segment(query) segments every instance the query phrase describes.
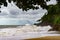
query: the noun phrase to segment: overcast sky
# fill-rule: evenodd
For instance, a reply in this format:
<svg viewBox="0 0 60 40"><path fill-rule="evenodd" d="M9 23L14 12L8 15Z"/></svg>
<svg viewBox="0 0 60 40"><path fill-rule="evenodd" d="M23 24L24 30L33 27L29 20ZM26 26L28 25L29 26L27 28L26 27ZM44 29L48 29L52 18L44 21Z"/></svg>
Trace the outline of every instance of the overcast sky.
<svg viewBox="0 0 60 40"><path fill-rule="evenodd" d="M2 8L0 10L3 11L0 13L0 18L1 20L0 21L1 21L0 24L1 24L1 22L2 22L2 25L3 23L6 24L7 22L6 20L8 20L8 23L10 23L10 24L14 24L14 22L13 23L12 22L10 23L10 21L11 19L16 20L17 19L17 20L23 20L23 22L17 21L18 24L21 24L22 23L22 24L25 23L26 24L28 21L31 22L30 24L33 22L34 23L36 20L40 19L44 15L44 13L46 13L48 11L44 9L44 10L41 8L37 10L33 10L31 9L26 12L26 11L22 11L22 9L20 9L14 5L13 2L11 4L8 3L9 4L8 7L5 7L2 5ZM51 1L47 2L47 5L49 5L49 4L56 4L56 0L51 0ZM3 22L2 21L3 21ZM20 22L20 23L19 22ZM15 24L16 24L16 23Z"/></svg>

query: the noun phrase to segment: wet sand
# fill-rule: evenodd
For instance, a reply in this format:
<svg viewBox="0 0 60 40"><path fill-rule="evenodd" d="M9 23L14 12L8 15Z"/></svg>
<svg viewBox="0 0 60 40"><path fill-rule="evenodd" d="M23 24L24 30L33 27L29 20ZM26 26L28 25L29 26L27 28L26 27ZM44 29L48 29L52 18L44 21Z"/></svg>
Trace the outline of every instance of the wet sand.
<svg viewBox="0 0 60 40"><path fill-rule="evenodd" d="M60 40L60 36L48 36L44 37L36 38L24 39L27 40Z"/></svg>

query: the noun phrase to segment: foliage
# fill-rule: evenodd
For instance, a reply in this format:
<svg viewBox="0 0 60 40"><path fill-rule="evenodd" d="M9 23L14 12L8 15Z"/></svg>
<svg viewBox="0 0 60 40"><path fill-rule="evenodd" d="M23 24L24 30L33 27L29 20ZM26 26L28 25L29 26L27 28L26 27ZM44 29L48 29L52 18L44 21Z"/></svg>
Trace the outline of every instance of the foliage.
<svg viewBox="0 0 60 40"><path fill-rule="evenodd" d="M45 15L40 19L37 21L41 21L42 19L42 22L37 24L41 25L40 24L45 22L46 25L50 25L53 29L51 30L59 30L60 32L60 8L59 4L55 4L57 5L49 5L49 8L47 13L45 13ZM49 24L46 23L47 21L48 23ZM43 25L44 25L44 24L43 23Z"/></svg>
<svg viewBox="0 0 60 40"><path fill-rule="evenodd" d="M20 8L23 8L21 9L28 11L26 10L33 9L38 9L40 7L36 6L36 7L33 5L39 5L44 9L48 9L48 7L46 3L46 1L51 1L49 0L44 1L46 0L8 0L9 3L11 3L11 1L15 2L16 4L15 5ZM9 4L5 1L7 0L0 0L0 5L4 4L4 6L7 6Z"/></svg>
<svg viewBox="0 0 60 40"><path fill-rule="evenodd" d="M42 17L41 21L42 19L42 22L46 21L55 25L56 24L60 24L60 20L59 22L60 18L60 8L57 4L55 5L50 5L48 11L47 16L46 14Z"/></svg>

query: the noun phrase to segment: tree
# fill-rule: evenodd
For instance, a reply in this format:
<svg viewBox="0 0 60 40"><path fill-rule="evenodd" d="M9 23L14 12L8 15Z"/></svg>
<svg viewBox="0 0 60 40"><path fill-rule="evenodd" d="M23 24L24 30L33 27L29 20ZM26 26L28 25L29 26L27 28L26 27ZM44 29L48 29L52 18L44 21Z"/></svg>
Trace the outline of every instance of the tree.
<svg viewBox="0 0 60 40"><path fill-rule="evenodd" d="M39 7L38 6L36 7L33 5L39 5L44 9L48 9L48 5L46 3L47 1L51 1L49 0L8 0L9 3L11 3L11 1L15 2L17 4L14 4L18 7L23 9L24 10L34 9L38 9ZM5 1L7 0L0 0L0 5L4 4L4 6L7 6L9 4ZM60 0L55 0L59 3L57 4L60 4Z"/></svg>
<svg viewBox="0 0 60 40"><path fill-rule="evenodd" d="M42 19L42 22L37 24L38 25L45 26L43 25L47 26L45 25L49 25L53 28L50 30L53 30L60 31L60 8L59 4L55 4L57 5L49 5L49 8L47 13L45 13L45 15L40 19L37 21L41 21Z"/></svg>
<svg viewBox="0 0 60 40"><path fill-rule="evenodd" d="M39 20L38 21L42 20L41 24L40 22L39 25L42 24L51 25L54 30L60 30L59 25L60 27L60 20L59 22L60 18L60 11L59 13L60 9L60 0L56 0L57 2L57 4L55 5L47 5L46 2L51 0L8 0L9 3L11 3L11 1L15 2L15 5L19 8L23 8L21 9L26 11L30 9L31 9L35 10L33 9L38 9L40 7L36 6L36 7L33 5L40 5L42 8L47 10L48 11L46 16L46 14ZM8 3L7 4L6 0L0 0L0 5L3 5L7 7Z"/></svg>
<svg viewBox="0 0 60 40"><path fill-rule="evenodd" d="M49 0L43 1L45 0L8 0L9 3L11 3L11 1L15 2L16 4L15 5L19 8L21 8L26 11L30 9L38 9L39 7L38 6L36 7L33 5L39 5L44 9L48 9L48 6L46 5L46 1L50 1ZM7 6L9 4L5 1L7 0L0 0L0 5L4 4L4 6Z"/></svg>

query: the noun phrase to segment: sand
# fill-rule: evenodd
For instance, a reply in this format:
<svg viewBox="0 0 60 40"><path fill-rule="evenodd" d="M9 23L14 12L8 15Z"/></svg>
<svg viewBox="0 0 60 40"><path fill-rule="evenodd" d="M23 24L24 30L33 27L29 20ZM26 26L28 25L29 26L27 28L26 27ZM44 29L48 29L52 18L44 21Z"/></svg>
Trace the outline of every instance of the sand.
<svg viewBox="0 0 60 40"><path fill-rule="evenodd" d="M24 39L27 40L60 40L60 36L48 36L44 37L36 38Z"/></svg>

